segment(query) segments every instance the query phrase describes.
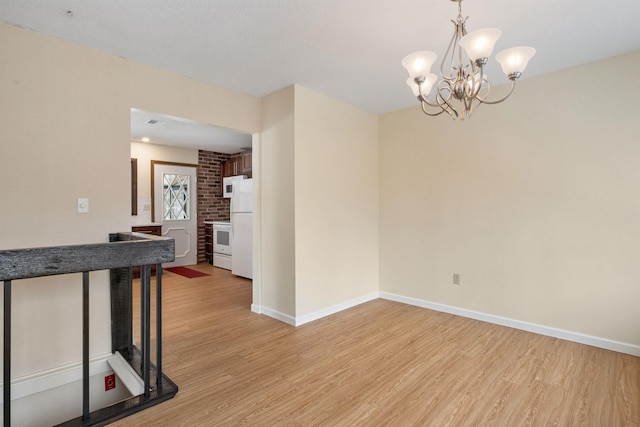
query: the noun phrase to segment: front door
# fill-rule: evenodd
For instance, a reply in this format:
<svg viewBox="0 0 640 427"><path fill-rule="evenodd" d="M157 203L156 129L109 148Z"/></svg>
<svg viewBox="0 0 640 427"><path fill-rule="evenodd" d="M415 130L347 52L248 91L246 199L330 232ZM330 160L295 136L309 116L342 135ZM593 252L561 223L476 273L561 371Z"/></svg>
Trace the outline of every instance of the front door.
<svg viewBox="0 0 640 427"><path fill-rule="evenodd" d="M164 263L163 267L187 266L197 264L197 203L196 188L197 184L196 171L196 165L192 165L157 161L152 161L153 187L152 193L153 201L153 221L162 225L162 236L174 238L175 242L175 261L170 263Z"/></svg>

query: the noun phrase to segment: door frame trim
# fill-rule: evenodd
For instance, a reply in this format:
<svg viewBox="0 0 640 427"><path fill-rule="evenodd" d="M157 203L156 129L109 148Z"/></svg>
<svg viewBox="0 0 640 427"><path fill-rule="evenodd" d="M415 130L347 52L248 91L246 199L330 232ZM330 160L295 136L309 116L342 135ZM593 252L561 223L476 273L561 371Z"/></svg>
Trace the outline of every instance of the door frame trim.
<svg viewBox="0 0 640 427"><path fill-rule="evenodd" d="M160 165L177 166L194 167L196 170L196 186L195 190L196 194L196 210L197 208L197 198L198 194L197 189L197 184L198 164L183 163L177 162L162 161L156 160L151 160L151 168L150 172L151 176L151 221L155 223L155 202L154 173L154 168L156 164Z"/></svg>

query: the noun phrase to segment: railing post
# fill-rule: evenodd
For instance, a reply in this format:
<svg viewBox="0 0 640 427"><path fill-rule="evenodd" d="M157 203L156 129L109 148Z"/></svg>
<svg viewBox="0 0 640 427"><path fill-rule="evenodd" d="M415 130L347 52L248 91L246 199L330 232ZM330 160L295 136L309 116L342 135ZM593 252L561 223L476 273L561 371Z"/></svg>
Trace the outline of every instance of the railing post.
<svg viewBox="0 0 640 427"><path fill-rule="evenodd" d="M128 311L126 320L127 348L127 357L130 361L133 357L133 302L132 295L133 291L132 287L133 279L133 268L129 265L128 270L125 301L127 301L127 311Z"/></svg>
<svg viewBox="0 0 640 427"><path fill-rule="evenodd" d="M141 318L142 360L141 360L144 385L144 394L145 398L150 398L150 265L143 265L141 268Z"/></svg>
<svg viewBox="0 0 640 427"><path fill-rule="evenodd" d="M89 272L87 271L82 273L83 283L82 297L83 303L83 352L82 361L83 365L82 369L83 375L83 382L82 386L83 392L83 421L88 421L90 416L90 411L89 380L89 317Z"/></svg>
<svg viewBox="0 0 640 427"><path fill-rule="evenodd" d="M10 427L11 423L11 280L5 280L3 296L4 314L3 318L4 324L4 352L3 375L3 425L6 427Z"/></svg>
<svg viewBox="0 0 640 427"><path fill-rule="evenodd" d="M158 391L162 389L162 272L162 264L156 264L156 359L157 371L156 383Z"/></svg>

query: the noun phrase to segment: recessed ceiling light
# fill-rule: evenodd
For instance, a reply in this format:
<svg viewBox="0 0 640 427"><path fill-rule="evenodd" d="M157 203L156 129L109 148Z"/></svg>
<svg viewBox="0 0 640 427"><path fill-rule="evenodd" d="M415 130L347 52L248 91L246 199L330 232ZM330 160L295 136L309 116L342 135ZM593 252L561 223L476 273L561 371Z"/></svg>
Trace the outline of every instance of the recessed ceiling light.
<svg viewBox="0 0 640 427"><path fill-rule="evenodd" d="M147 137L143 137L141 140L143 141L141 142L148 142L151 140Z"/></svg>

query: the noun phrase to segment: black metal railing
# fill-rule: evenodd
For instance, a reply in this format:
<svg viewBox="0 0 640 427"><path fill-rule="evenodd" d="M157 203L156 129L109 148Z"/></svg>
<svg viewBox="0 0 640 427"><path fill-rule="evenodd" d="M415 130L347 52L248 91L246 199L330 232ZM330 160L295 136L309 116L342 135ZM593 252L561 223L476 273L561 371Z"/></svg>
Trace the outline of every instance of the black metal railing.
<svg viewBox="0 0 640 427"><path fill-rule="evenodd" d="M83 326L82 365L83 412L82 416L60 424L66 426L89 426L121 418L173 397L177 392L177 386L162 373L162 299L162 263L174 261L174 239L128 232L110 234L108 243L7 250L0 250L0 279L4 284L4 304L3 418L5 427L11 427L11 303L12 282L16 280L63 274L82 273ZM112 335L121 337L112 340L114 352L123 347L127 350L126 358L144 381L144 393L109 407L90 412L89 405L89 294L90 290L89 271L110 270L112 297L119 290L124 297L118 306L124 315L112 320ZM133 345L132 327L133 321L132 298L132 275L131 270L133 266L140 266L141 306L141 350ZM156 365L151 364L151 265L156 265ZM151 388L153 373L155 377L155 388ZM112 318L114 315L114 305L112 300Z"/></svg>

